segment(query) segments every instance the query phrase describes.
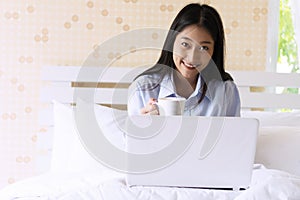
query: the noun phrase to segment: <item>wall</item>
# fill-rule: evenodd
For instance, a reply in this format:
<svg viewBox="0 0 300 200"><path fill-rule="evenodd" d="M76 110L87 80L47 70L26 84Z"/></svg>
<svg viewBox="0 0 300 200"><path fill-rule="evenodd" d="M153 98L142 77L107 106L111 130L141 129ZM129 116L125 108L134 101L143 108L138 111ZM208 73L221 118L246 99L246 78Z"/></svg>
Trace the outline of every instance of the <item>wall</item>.
<svg viewBox="0 0 300 200"><path fill-rule="evenodd" d="M40 68L44 65L81 65L92 51L99 45L110 39L127 32L141 28L153 27L167 29L178 10L191 1L177 0L154 0L148 1L138 0L23 0L0 0L0 38L1 42L0 55L0 155L0 187L31 176L44 172L48 167L47 159L51 154L51 150L37 145L43 134L47 137L47 129L38 123L38 114L40 109L45 106L39 102L40 78ZM253 0L249 1L241 0L207 0L202 2L215 6L219 10L224 21L227 43L227 69L264 70L266 61L268 0ZM138 50L131 46L127 55L122 56L122 52L114 51L109 51L102 55L111 60L116 60L115 65L130 66L138 66L155 62L159 51L154 49ZM162 35L154 32L148 40L164 39Z"/></svg>

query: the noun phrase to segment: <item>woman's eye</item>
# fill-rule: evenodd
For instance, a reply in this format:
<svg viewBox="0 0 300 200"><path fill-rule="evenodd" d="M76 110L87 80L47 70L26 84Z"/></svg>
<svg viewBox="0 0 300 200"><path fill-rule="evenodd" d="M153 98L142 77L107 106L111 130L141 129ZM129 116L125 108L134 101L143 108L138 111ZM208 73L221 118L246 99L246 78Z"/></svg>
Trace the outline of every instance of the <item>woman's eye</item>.
<svg viewBox="0 0 300 200"><path fill-rule="evenodd" d="M180 44L184 47L189 47L190 46L187 42L183 42Z"/></svg>
<svg viewBox="0 0 300 200"><path fill-rule="evenodd" d="M201 51L207 51L209 48L206 46L200 46L199 49Z"/></svg>

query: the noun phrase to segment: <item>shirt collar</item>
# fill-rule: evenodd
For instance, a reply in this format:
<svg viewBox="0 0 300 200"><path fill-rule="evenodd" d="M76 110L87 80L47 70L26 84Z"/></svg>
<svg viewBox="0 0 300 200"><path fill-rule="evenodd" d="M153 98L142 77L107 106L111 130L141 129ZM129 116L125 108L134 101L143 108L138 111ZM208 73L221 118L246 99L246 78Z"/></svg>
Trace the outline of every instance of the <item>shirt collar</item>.
<svg viewBox="0 0 300 200"><path fill-rule="evenodd" d="M174 96L173 97L179 96L173 91L176 91L174 84L174 80L172 70L170 72L166 74L166 75L162 80L160 87L159 98ZM195 91L192 93L190 97L193 97L197 95L202 93L201 88L202 82L201 73L198 77L198 79ZM209 89L207 89L205 96L209 99L211 100L211 95L209 91ZM208 85L207 86L208 88Z"/></svg>

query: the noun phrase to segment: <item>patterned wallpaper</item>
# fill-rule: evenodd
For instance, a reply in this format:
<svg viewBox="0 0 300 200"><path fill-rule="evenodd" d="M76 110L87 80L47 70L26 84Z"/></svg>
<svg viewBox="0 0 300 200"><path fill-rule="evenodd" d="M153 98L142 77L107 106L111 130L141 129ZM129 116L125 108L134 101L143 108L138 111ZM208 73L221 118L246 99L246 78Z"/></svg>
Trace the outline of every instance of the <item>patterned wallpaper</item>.
<svg viewBox="0 0 300 200"><path fill-rule="evenodd" d="M0 107L0 187L10 184L22 179L42 173L48 169L48 162L51 152L47 148L37 145L42 136L48 137L47 127L38 124L38 112L44 106L39 100L39 92L41 84L40 75L40 68L44 65L81 65L90 53L100 44L119 34L142 28L147 28L151 27L167 29L178 10L191 1L181 0L76 0L9 0L0 0L0 39L1 43L0 52L0 92L1 96ZM227 43L227 69L264 70L266 61L266 52L268 9L268 0L204 0L199 2L211 4L218 9L224 21ZM105 56L109 59L113 60L117 58L113 65L126 66L137 66L156 62L159 51L151 49L137 50L132 45L127 56L117 51L108 51ZM154 40L164 37L154 32L150 37L144 40Z"/></svg>

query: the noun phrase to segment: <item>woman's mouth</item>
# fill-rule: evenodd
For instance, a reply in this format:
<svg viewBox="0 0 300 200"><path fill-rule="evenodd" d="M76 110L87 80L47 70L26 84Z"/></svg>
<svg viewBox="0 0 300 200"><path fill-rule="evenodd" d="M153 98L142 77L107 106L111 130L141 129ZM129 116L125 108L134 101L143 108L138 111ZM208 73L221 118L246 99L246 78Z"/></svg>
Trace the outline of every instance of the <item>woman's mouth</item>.
<svg viewBox="0 0 300 200"><path fill-rule="evenodd" d="M185 62L187 61L182 60L182 64L189 69L194 69L199 66L201 65L199 64L192 64Z"/></svg>

